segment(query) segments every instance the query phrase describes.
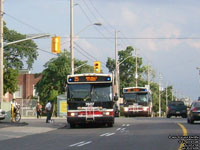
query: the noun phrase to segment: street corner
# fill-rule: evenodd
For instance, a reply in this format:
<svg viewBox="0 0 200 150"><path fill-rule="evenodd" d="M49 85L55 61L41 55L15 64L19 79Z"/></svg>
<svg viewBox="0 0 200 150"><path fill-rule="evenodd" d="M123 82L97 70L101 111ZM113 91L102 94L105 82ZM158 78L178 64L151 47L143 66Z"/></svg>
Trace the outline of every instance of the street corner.
<svg viewBox="0 0 200 150"><path fill-rule="evenodd" d="M27 126L30 125L26 122L6 122L0 121L0 128L11 127L16 127Z"/></svg>

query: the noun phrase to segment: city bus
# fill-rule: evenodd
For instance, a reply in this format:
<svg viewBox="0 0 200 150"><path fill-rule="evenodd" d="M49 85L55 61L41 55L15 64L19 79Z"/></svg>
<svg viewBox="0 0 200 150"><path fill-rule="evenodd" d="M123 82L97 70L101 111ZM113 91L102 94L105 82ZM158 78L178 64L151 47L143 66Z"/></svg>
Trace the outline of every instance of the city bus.
<svg viewBox="0 0 200 150"><path fill-rule="evenodd" d="M89 73L91 74L86 74L68 75L67 80L67 103L68 107L67 116L67 121L69 124L71 128L73 128L77 125L92 123L93 124L103 124L109 126L107 127L112 127L114 123L114 111L113 107L114 103L114 99L116 100L119 98L113 95L113 86L112 75L108 74L101 74Z"/></svg>
<svg viewBox="0 0 200 150"><path fill-rule="evenodd" d="M124 109L124 113L125 117L134 116L146 116L148 117L152 115L152 96L151 92L148 88L144 87L126 87L128 88L123 88L123 97L124 103L123 101Z"/></svg>

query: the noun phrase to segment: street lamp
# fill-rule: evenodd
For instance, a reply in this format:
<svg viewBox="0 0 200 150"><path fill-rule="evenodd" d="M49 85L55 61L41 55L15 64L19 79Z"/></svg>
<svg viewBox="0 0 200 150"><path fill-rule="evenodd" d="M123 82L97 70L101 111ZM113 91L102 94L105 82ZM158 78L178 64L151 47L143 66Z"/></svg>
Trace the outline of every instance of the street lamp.
<svg viewBox="0 0 200 150"><path fill-rule="evenodd" d="M75 5L73 1L75 0L70 0L70 46L71 62L71 75L75 74L74 73L74 39L73 41L74 35L74 12L73 8L76 4L77 5L76 3ZM81 31L76 34L78 34L87 28L92 25L96 25L99 26L103 24L100 23L93 23L95 24L91 24L82 29Z"/></svg>
<svg viewBox="0 0 200 150"><path fill-rule="evenodd" d="M75 37L76 36L78 35L89 27L94 25L99 26L103 25L100 23L92 23L94 24L90 24L86 26L77 33L76 33Z"/></svg>

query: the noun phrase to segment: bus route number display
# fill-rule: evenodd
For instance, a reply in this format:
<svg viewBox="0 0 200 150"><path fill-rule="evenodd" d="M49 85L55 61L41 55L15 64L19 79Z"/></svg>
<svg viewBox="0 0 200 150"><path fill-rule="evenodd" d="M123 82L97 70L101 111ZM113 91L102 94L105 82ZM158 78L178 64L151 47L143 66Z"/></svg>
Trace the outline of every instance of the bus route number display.
<svg viewBox="0 0 200 150"><path fill-rule="evenodd" d="M110 82L111 81L111 77L106 76L102 77L104 76L77 76L73 77L70 77L68 80L68 82L97 82L95 81L106 82L104 81Z"/></svg>
<svg viewBox="0 0 200 150"><path fill-rule="evenodd" d="M97 77L95 76L87 76L86 79L88 82L95 81L97 81Z"/></svg>

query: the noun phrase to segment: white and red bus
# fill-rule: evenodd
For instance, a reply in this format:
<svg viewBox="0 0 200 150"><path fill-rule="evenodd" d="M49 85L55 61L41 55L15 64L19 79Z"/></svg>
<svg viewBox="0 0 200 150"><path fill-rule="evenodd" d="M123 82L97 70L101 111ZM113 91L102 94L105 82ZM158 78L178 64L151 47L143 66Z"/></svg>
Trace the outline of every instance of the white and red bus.
<svg viewBox="0 0 200 150"><path fill-rule="evenodd" d="M71 129L77 125L90 123L97 124L104 124L110 127L112 127L114 123L114 108L113 110L114 101L113 90L112 75L108 74L96 74L92 73L90 74L86 74L68 75L67 80L67 103L68 105L67 120L70 125Z"/></svg>
<svg viewBox="0 0 200 150"><path fill-rule="evenodd" d="M149 88L143 87L126 87L128 88L123 88L123 97L124 103L123 101L124 109L124 113L125 117L134 116L151 116L152 112L152 95L150 90L147 89Z"/></svg>

